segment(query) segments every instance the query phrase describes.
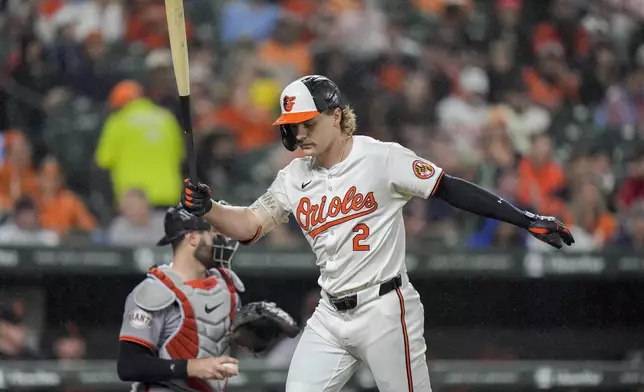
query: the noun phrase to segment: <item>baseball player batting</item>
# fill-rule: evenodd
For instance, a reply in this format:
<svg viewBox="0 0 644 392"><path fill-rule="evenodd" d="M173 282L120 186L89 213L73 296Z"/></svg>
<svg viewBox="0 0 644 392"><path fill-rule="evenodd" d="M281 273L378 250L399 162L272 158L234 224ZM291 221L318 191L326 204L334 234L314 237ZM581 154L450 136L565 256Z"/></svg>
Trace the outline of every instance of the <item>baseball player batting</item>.
<svg viewBox="0 0 644 392"><path fill-rule="evenodd" d="M380 392L432 391L425 354L423 305L406 272L405 259L405 235L402 208L413 196L441 198L454 207L516 225L528 230L535 237L557 248L574 243L570 230L556 219L519 210L501 198L467 181L448 175L438 166L396 143L385 143L369 137L354 135L356 124L353 110L344 103L337 85L324 76L310 75L292 82L281 93L282 114L273 124L279 126L283 144L290 151L300 148L306 156L294 160L278 173L270 188L249 207L225 206L211 200L208 185L185 182L182 203L189 212L203 217L218 231L245 244L251 244L294 215L317 258L320 274L318 282L322 289L322 298L314 314L308 321L291 363L286 384L286 392L322 392L339 391L363 361L369 366Z"/></svg>
<svg viewBox="0 0 644 392"><path fill-rule="evenodd" d="M174 256L171 265L150 268L145 280L137 286L127 298L120 336L120 351L117 366L118 375L124 381L134 381L131 391L162 392L172 391L193 392L217 392L224 390L228 377L238 375L237 360L230 357L231 342L245 347L255 353L261 352L282 335L293 337L299 333L299 329L291 317L272 303L256 302L241 306L239 293L244 291L243 283L230 268L230 263L239 245L238 241L211 232L211 227L205 220L189 213L180 207L169 209L165 217L165 235L157 245L172 245Z"/></svg>

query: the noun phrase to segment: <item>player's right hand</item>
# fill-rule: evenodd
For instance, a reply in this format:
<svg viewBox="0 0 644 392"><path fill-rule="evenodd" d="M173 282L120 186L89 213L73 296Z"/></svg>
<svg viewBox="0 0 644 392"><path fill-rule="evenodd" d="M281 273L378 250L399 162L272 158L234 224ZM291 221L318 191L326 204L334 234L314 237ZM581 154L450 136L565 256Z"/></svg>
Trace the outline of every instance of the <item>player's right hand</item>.
<svg viewBox="0 0 644 392"><path fill-rule="evenodd" d="M224 366L226 364L238 364L238 360L231 357L223 356L219 357L212 357L188 360L187 368L188 376L192 378L198 378L204 380L222 380L229 377L235 376L239 373L231 367Z"/></svg>
<svg viewBox="0 0 644 392"><path fill-rule="evenodd" d="M194 215L200 217L207 214L212 207L211 190L206 184L200 183L194 184L188 179L184 179L184 185L181 197L181 203L185 209Z"/></svg>
<svg viewBox="0 0 644 392"><path fill-rule="evenodd" d="M541 216L526 212L526 216L531 219L532 222L528 228L529 232L537 239L550 245L560 250L564 245L571 246L575 241L570 229L557 219L551 216Z"/></svg>

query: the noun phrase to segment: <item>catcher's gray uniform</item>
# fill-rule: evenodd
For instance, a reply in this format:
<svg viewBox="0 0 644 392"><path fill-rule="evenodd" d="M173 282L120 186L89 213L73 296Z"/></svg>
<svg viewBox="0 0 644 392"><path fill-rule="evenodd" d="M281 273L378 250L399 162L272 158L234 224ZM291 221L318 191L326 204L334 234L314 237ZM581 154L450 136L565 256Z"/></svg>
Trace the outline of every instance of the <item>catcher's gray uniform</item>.
<svg viewBox="0 0 644 392"><path fill-rule="evenodd" d="M244 292L243 284L234 271L220 267L207 270L209 276L199 281L183 282L181 278L170 270L170 266L161 266L150 270L146 279L135 288L126 299L124 316L119 339L147 346L161 358L168 359L189 359L230 355L229 331L236 312L241 308L241 301L237 292ZM169 391L210 392L221 392L225 387L226 381L206 381L194 379L172 381L151 385L133 383L132 391L165 392Z"/></svg>

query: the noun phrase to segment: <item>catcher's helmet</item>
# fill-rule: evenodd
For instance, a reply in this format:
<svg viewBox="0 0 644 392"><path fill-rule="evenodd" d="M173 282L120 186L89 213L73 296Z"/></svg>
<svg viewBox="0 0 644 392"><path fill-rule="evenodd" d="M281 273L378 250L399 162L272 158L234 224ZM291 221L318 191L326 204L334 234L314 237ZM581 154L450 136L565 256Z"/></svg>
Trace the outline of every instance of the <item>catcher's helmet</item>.
<svg viewBox="0 0 644 392"><path fill-rule="evenodd" d="M325 76L317 75L309 75L298 79L290 84L282 91L280 99L281 107L281 115L272 125L280 125L280 132L282 141L285 147L290 151L294 151L297 147L297 128L293 124L301 123L313 118L329 109L336 108L345 108L339 89L336 84Z"/></svg>
<svg viewBox="0 0 644 392"><path fill-rule="evenodd" d="M165 235L157 242L157 246L162 246L167 245L180 238L189 232L202 231L210 232L211 227L203 218L195 216L183 208L180 204L179 206L169 208L165 215L164 224Z"/></svg>
<svg viewBox="0 0 644 392"><path fill-rule="evenodd" d="M168 244L190 232L194 232L198 231L209 232L213 229L203 218L191 214L180 205L169 209L166 213L164 223L165 231L165 235L162 239L158 241L157 246L163 246ZM213 246L212 263L208 263L207 267L210 268L220 265L230 269L230 265L233 257L239 247L239 241L234 240L219 233L213 233ZM220 199L219 204L229 205L230 204Z"/></svg>

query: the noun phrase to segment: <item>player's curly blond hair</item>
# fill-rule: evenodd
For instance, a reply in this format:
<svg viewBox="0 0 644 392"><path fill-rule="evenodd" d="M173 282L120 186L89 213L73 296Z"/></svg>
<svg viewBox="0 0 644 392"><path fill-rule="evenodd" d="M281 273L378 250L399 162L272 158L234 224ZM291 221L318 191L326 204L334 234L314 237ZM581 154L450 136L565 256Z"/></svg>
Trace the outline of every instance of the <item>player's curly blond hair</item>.
<svg viewBox="0 0 644 392"><path fill-rule="evenodd" d="M354 134L357 128L357 116L352 108L348 104L342 111L341 127L342 133L350 136Z"/></svg>
<svg viewBox="0 0 644 392"><path fill-rule="evenodd" d="M357 116L352 108L348 104L342 111L341 126L341 130L342 134L350 136L354 134L357 128ZM324 113L327 115L333 115L335 108L331 108Z"/></svg>

